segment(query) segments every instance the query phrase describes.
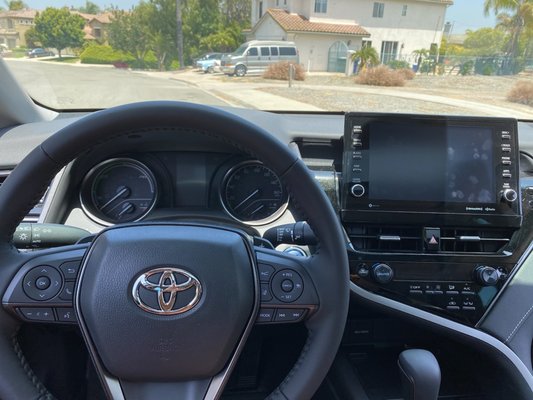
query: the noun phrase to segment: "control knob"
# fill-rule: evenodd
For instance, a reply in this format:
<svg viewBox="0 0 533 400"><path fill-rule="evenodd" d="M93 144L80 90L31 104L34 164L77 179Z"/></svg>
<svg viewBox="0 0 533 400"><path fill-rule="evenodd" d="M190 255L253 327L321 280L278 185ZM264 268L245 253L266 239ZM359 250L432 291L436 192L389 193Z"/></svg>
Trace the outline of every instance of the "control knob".
<svg viewBox="0 0 533 400"><path fill-rule="evenodd" d="M389 265L383 263L379 263L372 266L372 276L376 282L380 283L381 284L386 284L393 280L394 273L392 269Z"/></svg>
<svg viewBox="0 0 533 400"><path fill-rule="evenodd" d="M478 266L474 271L474 276L480 285L485 286L495 286L498 282L500 278L501 274L498 270L492 267L488 266Z"/></svg>
<svg viewBox="0 0 533 400"><path fill-rule="evenodd" d="M502 193L502 199L506 202L511 203L517 200L518 196L516 191L513 189L504 189Z"/></svg>
<svg viewBox="0 0 533 400"><path fill-rule="evenodd" d="M351 188L351 193L353 196L358 198L363 196L365 193L365 189L363 185L359 184L354 184Z"/></svg>

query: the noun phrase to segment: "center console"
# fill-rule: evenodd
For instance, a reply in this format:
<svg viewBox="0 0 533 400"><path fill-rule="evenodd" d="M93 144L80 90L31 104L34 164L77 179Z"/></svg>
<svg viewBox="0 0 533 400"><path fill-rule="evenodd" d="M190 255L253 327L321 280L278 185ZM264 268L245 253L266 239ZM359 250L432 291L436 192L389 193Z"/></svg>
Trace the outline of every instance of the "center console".
<svg viewBox="0 0 533 400"><path fill-rule="evenodd" d="M475 325L494 299L514 265L512 235L522 224L519 182L519 158L516 120L499 118L473 118L351 113L346 115L341 190L341 218L354 248L350 260L354 282L380 294Z"/></svg>

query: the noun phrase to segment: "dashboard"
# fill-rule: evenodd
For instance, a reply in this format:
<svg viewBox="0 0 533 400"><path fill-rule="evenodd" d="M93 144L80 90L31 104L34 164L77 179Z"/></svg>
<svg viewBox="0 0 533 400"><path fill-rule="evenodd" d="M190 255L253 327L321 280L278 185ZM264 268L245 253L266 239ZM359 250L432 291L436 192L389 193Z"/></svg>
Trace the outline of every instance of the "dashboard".
<svg viewBox="0 0 533 400"><path fill-rule="evenodd" d="M500 307L530 252L533 238L533 123L507 119L350 113L346 114L279 114L231 109L237 114L268 129L301 157L330 200L345 230L352 285L374 301L401 309L406 305L412 315L436 316L460 325L488 333L504 341L510 330L526 313L533 298L515 299L516 305L511 312ZM61 171L51 183L46 195L27 221L66 224L95 233L114 224L143 221L210 218L239 226L256 236L304 220L281 178L252 155L210 136L191 131L169 131L161 126L149 132L133 132L113 138L97 147L89 149ZM81 116L63 115L52 122L27 124L0 132L0 152L4 177L37 143ZM308 256L315 250L313 242L288 240L273 244L295 256Z"/></svg>

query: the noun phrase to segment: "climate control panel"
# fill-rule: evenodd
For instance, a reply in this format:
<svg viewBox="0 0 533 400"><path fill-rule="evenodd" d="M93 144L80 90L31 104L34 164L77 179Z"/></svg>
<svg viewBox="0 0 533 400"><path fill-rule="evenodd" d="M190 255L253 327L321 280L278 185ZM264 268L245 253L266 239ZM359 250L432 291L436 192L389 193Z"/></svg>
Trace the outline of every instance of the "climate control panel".
<svg viewBox="0 0 533 400"><path fill-rule="evenodd" d="M505 263L489 265L464 262L451 263L390 261L385 262L373 260L351 260L351 271L352 281L368 290L375 292L398 301L472 325L478 322L496 296L513 266Z"/></svg>

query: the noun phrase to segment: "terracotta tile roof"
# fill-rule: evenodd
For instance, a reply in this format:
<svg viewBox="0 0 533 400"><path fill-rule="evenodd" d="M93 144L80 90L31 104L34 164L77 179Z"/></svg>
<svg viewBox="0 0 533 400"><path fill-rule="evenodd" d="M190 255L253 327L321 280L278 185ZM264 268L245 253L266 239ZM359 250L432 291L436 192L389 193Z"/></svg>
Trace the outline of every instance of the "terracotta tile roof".
<svg viewBox="0 0 533 400"><path fill-rule="evenodd" d="M309 32L324 33L337 34L361 36L369 36L370 34L365 29L358 25L354 24L338 24L318 22L312 22L303 16L297 14L293 14L281 9L268 9L265 15L268 14L286 31L291 32Z"/></svg>
<svg viewBox="0 0 533 400"><path fill-rule="evenodd" d="M23 9L25 10L13 11L8 11L0 12L0 17L25 18L30 19L34 19L37 13L37 11L36 10L28 9Z"/></svg>

